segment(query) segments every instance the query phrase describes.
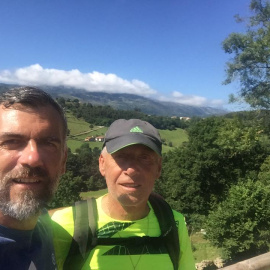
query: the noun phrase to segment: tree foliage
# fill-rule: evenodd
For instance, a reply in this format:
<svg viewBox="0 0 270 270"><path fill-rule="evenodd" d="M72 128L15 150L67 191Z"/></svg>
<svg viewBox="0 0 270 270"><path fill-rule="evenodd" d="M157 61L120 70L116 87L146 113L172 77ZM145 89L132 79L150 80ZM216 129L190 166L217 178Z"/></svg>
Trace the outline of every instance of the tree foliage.
<svg viewBox="0 0 270 270"><path fill-rule="evenodd" d="M266 252L269 251L270 245L270 233L269 229L270 225L270 185L265 186L262 182L249 180L244 182L240 182L236 185L232 186L228 194L228 197L213 211L209 215L207 219L207 225L206 229L207 233L207 238L218 247L222 248L226 258L237 261L247 259Z"/></svg>
<svg viewBox="0 0 270 270"><path fill-rule="evenodd" d="M98 160L100 153L100 149L97 148L91 149L88 143L83 143L80 148L76 150L73 156L72 160L68 160L67 165L67 170L73 171L74 175L82 177L83 183L81 187L81 191L87 191L91 190L93 191L101 189L106 187L105 179L101 175L99 171ZM72 165L72 170L71 168Z"/></svg>
<svg viewBox="0 0 270 270"><path fill-rule="evenodd" d="M249 18L247 25L247 29L245 34L239 33L231 33L223 42L223 48L226 53L233 55L233 59L227 63L226 74L227 74L227 78L224 83L226 84L231 83L234 79L239 79L241 87L240 96L242 98L253 107L270 108L270 93L269 89L270 71L270 2L261 0L252 0L250 4L250 8L254 15ZM231 101L235 101L236 99L232 94ZM242 22L243 20L238 15L237 19Z"/></svg>
<svg viewBox="0 0 270 270"><path fill-rule="evenodd" d="M87 143L85 143L74 153L72 153L69 148L68 154L68 158L66 166L66 173L61 177L59 186L53 200L48 207L52 208L56 208L70 205L79 200L80 200L80 193L88 191L94 191L105 188L106 184L104 179L101 175L99 171L98 164L98 158L101 151L97 148L91 149Z"/></svg>
<svg viewBox="0 0 270 270"><path fill-rule="evenodd" d="M235 118L213 117L199 120L191 125L188 131L189 137L189 142L183 147L175 149L164 156L162 174L155 187L158 192L162 194L175 209L185 214L189 223L196 222L191 225L197 227L196 220L198 220L197 215L208 215L209 211L215 207L225 199L231 186L236 184L240 181L249 178L256 179L262 165L269 154L269 140L261 130L261 125L254 126L252 121Z"/></svg>
<svg viewBox="0 0 270 270"><path fill-rule="evenodd" d="M77 201L81 200L80 199L81 186L82 180L79 176L75 177L71 171L69 171L61 177L59 186L58 187L57 191L52 201L50 202L49 207L52 208L57 208L71 205Z"/></svg>
<svg viewBox="0 0 270 270"><path fill-rule="evenodd" d="M262 183L266 185L270 185L270 156L268 156L265 160L260 169L260 171L258 175L258 180L262 182Z"/></svg>

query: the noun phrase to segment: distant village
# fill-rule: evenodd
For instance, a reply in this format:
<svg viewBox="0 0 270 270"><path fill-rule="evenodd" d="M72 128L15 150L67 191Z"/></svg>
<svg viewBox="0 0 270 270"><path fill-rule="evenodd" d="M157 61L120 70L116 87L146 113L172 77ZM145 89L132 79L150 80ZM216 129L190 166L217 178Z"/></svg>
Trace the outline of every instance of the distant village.
<svg viewBox="0 0 270 270"><path fill-rule="evenodd" d="M84 141L87 142L103 142L104 140L104 136L96 136L98 137L93 136L89 136L85 138Z"/></svg>
<svg viewBox="0 0 270 270"><path fill-rule="evenodd" d="M179 117L180 121L181 120L189 121L191 118L189 117ZM178 117L177 116L173 116L170 118L175 119L177 119Z"/></svg>

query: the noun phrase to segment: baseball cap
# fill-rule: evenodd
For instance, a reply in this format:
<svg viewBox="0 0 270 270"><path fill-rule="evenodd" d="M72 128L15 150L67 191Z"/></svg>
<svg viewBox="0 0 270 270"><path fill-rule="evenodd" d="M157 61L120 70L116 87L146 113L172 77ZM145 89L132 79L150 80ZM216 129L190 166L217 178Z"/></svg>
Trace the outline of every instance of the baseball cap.
<svg viewBox="0 0 270 270"><path fill-rule="evenodd" d="M161 156L162 148L162 144L160 136L156 128L149 123L145 121L138 119L131 119L127 120L123 119L119 119L114 121L106 132L103 147L107 146L106 147L107 151L111 154L121 149L131 145L140 144L144 145L150 148L154 151Z"/></svg>

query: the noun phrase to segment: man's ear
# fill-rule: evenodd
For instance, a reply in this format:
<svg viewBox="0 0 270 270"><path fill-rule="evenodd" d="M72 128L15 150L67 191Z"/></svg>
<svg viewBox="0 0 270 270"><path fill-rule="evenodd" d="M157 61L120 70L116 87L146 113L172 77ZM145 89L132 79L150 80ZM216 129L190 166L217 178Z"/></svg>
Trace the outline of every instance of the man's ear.
<svg viewBox="0 0 270 270"><path fill-rule="evenodd" d="M163 158L159 157L158 162L158 168L156 180L157 179L160 177L162 168L162 159Z"/></svg>
<svg viewBox="0 0 270 270"><path fill-rule="evenodd" d="M61 169L61 175L65 174L66 170L66 165L68 152L67 147L65 147L63 157Z"/></svg>
<svg viewBox="0 0 270 270"><path fill-rule="evenodd" d="M103 154L101 153L99 157L99 170L102 176L105 177L105 158Z"/></svg>

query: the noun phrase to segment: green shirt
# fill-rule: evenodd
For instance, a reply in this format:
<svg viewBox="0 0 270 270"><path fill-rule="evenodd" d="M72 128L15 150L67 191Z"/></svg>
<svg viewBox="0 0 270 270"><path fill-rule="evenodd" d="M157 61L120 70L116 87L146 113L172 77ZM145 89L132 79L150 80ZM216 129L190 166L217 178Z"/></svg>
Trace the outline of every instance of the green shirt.
<svg viewBox="0 0 270 270"><path fill-rule="evenodd" d="M137 246L129 244L120 245L104 246L98 245L92 250L82 269L117 270L121 269L126 270L144 270L148 269L159 270L173 270L173 265L166 249L165 246L157 246L151 243ZM97 199L98 218L97 223L97 234L98 238L106 238L110 237L123 238L133 236L150 236L155 237L161 234L158 221L149 203L150 210L149 214L144 218L139 220L131 221L116 220L106 215L102 209L101 204L102 197ZM66 257L68 253L72 235L74 230L74 225L72 217L72 208L70 207L55 212L52 219L63 226L71 238L56 233L54 238L56 257L59 269L62 269ZM195 265L191 249L191 245L183 215L175 211L173 212L178 229L180 247L179 270L195 270Z"/></svg>

